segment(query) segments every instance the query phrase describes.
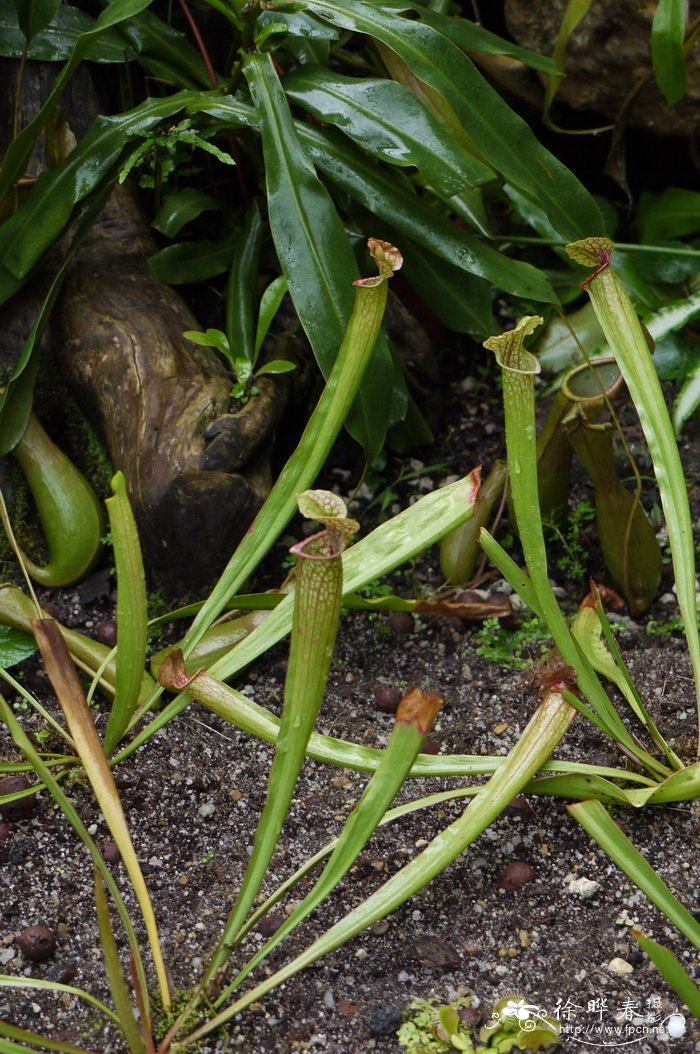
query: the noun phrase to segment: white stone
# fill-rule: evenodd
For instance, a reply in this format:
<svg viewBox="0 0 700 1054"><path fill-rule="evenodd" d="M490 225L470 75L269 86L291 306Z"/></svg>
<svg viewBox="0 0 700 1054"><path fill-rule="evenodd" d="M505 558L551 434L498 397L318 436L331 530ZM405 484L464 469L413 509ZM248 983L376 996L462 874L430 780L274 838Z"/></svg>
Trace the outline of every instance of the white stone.
<svg viewBox="0 0 700 1054"><path fill-rule="evenodd" d="M607 968L609 973L615 976L622 977L629 975L633 972L633 966L624 960L618 957L614 957L608 964Z"/></svg>
<svg viewBox="0 0 700 1054"><path fill-rule="evenodd" d="M584 876L580 876L571 880L568 884L568 892L583 899L589 899L601 888L599 882L589 879Z"/></svg>

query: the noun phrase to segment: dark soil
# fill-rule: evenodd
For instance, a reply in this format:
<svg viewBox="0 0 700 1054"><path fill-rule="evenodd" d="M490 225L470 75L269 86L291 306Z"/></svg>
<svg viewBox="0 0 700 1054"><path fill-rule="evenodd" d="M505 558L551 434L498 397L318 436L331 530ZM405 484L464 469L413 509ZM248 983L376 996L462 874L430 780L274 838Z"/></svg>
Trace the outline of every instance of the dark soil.
<svg viewBox="0 0 700 1054"><path fill-rule="evenodd" d="M698 979L697 954L602 853L555 798L519 797L480 839L440 876L389 918L288 983L235 1021L227 1034L200 1045L201 1052L397 1052L396 1017L414 999L435 996L443 1003L470 992L484 1020L497 999L511 993L551 1012L568 1001L577 1007L572 1024L628 1025L649 1011L657 1021L678 1007L678 999L628 934L631 922L673 949ZM194 705L116 770L118 785L157 913L164 953L177 989L194 983L238 889L264 797L271 749ZM445 704L431 737L437 752L506 755L538 703L530 681L521 672L488 662L477 653L476 629L446 619L416 620L411 633L392 632L387 616L348 612L344 616L320 727L322 732L374 746L385 745L393 719L376 708L375 693L380 686L417 687L444 694ZM0 852L0 969L8 975L64 980L110 1001L96 930L90 860L48 795L42 795L34 816L14 823ZM336 894L271 957L269 967L280 966L394 873L465 806L459 802L419 812L377 832ZM686 758L692 757L695 720L692 679L680 639L652 636L623 616L618 638L636 681L664 733ZM265 891L269 893L310 855L338 833L367 776L310 762L305 766ZM700 912L697 804L683 803L665 808L615 809L613 814L645 857L690 911ZM493 401L473 385L451 393L443 403L444 419L456 422L426 463L453 461L397 490L399 503L486 458L499 453L500 422ZM91 1007L71 995L25 989L0 989L0 1018L108 1054L125 1051L123 1041ZM75 591L51 597L61 620L90 634L113 610L112 584L104 576ZM281 645L242 677L237 686L259 703L280 712L287 650ZM578 716L555 756L623 767L624 759L596 729ZM666 1041L649 1024L629 1050L680 1054L700 1050L700 1028L688 1015L686 1036ZM45 963L31 963L20 953L16 938L28 925L48 925L58 937L55 952ZM77 780L65 784L98 845L109 843L109 833L87 786ZM405 596L441 586L435 553L394 582ZM36 664L26 664L20 675L24 684L55 710L45 676ZM466 782L437 779L409 782L401 801ZM515 891L502 888L503 872L516 862L528 865L532 878ZM652 615L664 621L676 614L673 595L666 588ZM601 1043L568 1035L558 1049L575 1054ZM598 884L588 898L576 892L570 881L584 877ZM582 586L560 581L566 604L580 600ZM18 758L6 734L0 732L0 757ZM690 479L696 478L696 441L688 452ZM351 482L344 470L332 476L347 495ZM128 889L123 866L114 862L113 871L124 890ZM42 721L22 713L26 729L38 731ZM254 932L245 945L249 953L264 941ZM628 1039L607 1040L608 1049L621 1049ZM10 689L5 696L21 710L20 698ZM362 520L367 498L352 509ZM599 571L592 546L590 568ZM503 591L492 579L485 588Z"/></svg>

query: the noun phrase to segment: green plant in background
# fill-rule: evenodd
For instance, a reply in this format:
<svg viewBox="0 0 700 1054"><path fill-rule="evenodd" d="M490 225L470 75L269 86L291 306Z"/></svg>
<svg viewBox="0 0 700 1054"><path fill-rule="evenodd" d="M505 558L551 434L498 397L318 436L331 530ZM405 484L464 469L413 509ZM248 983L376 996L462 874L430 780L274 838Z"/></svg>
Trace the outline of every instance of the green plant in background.
<svg viewBox="0 0 700 1054"><path fill-rule="evenodd" d="M498 618L486 619L474 635L477 645L477 653L490 661L517 669L525 669L546 653L551 642L551 636L546 624L543 620L535 616L524 620L514 629L504 627Z"/></svg>
<svg viewBox="0 0 700 1054"><path fill-rule="evenodd" d="M458 997L447 1004L440 1004L438 998L412 1000L403 1012L404 1021L397 1033L397 1039L400 1047L407 1050L411 1054L439 1054L451 1050L460 1050L472 1053L474 1049L469 1029L460 1018L459 1011L474 1005L474 998L464 995Z"/></svg>

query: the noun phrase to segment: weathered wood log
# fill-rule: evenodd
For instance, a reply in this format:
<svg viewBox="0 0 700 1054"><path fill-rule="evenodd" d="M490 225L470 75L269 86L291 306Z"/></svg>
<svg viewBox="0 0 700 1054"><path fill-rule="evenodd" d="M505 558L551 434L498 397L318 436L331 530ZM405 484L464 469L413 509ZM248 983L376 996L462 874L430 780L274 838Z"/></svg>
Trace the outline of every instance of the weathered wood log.
<svg viewBox="0 0 700 1054"><path fill-rule="evenodd" d="M178 594L201 588L216 577L263 502L271 482L263 450L283 411L287 386L283 377L259 378L258 391L237 414L228 414L232 378L214 351L185 340L183 332L200 327L178 293L150 279L146 259L153 245L128 190L117 189L75 262L66 281L54 322L54 339L63 372L99 425L115 467L124 472L147 558L168 592Z"/></svg>
<svg viewBox="0 0 700 1054"><path fill-rule="evenodd" d="M202 590L217 577L265 498L271 483L265 451L285 405L288 382L283 376L259 378L258 391L238 413L229 413L229 394L233 380L215 350L194 345L183 337L183 331L201 328L182 298L173 290L151 279L146 258L156 248L131 190L117 187L70 269L52 320L51 341L65 376L101 432L115 468L124 471L147 562L167 594L176 595ZM88 75L82 71L63 101L66 119L78 135L83 134L98 109ZM31 62L26 69L23 105L26 121L38 109L52 84L55 66ZM40 148L32 159L32 172L40 172L46 161ZM18 318L11 309L7 317Z"/></svg>

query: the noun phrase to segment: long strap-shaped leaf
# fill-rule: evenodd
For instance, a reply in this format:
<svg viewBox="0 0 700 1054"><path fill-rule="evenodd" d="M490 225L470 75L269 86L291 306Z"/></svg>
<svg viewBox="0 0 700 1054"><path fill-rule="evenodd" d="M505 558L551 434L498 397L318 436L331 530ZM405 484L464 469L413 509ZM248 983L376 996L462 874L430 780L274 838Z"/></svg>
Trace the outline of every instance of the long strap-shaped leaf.
<svg viewBox="0 0 700 1054"><path fill-rule="evenodd" d="M342 339L352 307L352 283L358 276L351 247L339 215L330 197L320 181L299 139L284 91L270 55L255 52L245 56L242 65L258 115L264 157L270 228L292 299L322 372L328 376ZM366 448L368 461L373 460L382 445L388 423L387 394L393 390L394 367L388 347L381 339L376 346L351 416L347 423L348 429Z"/></svg>
<svg viewBox="0 0 700 1054"><path fill-rule="evenodd" d="M416 76L441 93L453 108L477 151L509 181L519 187L545 210L554 229L564 237L566 231L574 231L578 237L585 232L602 230L602 220L594 201L575 177L538 142L524 121L516 115L478 72L468 58L452 42L428 25L403 17L400 4L389 12L386 4L372 4L364 0L309 0L307 8L337 26L377 38L401 56Z"/></svg>
<svg viewBox="0 0 700 1054"><path fill-rule="evenodd" d="M315 724L324 695L339 622L342 598L342 551L345 539L360 526L345 516L345 505L336 495L321 491L309 491L299 496L300 509L304 514L328 524L327 529L294 549L298 556L293 620L284 704L275 754L270 771L266 801L257 827L252 854L236 901L225 926L223 935L203 979L204 986L210 981L229 956L236 934L244 922L259 890L273 854L289 809L295 786L305 758L308 741Z"/></svg>
<svg viewBox="0 0 700 1054"><path fill-rule="evenodd" d="M631 880L681 932L696 948L700 950L700 923L685 909L658 874L617 825L600 802L585 801L566 806L569 812Z"/></svg>
<svg viewBox="0 0 700 1054"><path fill-rule="evenodd" d="M79 757L89 779L102 813L119 850L133 887L144 920L158 980L161 998L167 1010L170 1006L170 988L160 946L156 921L147 887L132 842L116 786L95 727L76 671L56 623L50 619L34 619L33 629L50 679L62 709Z"/></svg>
<svg viewBox="0 0 700 1054"><path fill-rule="evenodd" d="M257 965L331 893L348 871L378 826L405 780L431 726L438 708L442 705L442 697L413 688L404 696L398 708L394 728L380 763L359 801L349 816L326 866L312 889L264 946L249 961L234 980L218 998L216 1005L221 1006Z"/></svg>
<svg viewBox="0 0 700 1054"><path fill-rule="evenodd" d="M435 543L449 530L457 526L471 515L478 488L479 474L476 470L465 478L429 494L378 528L343 554L344 592L354 592ZM263 623L212 667L210 673L221 680L229 678L260 656L290 631L293 599L286 596ZM306 434L280 477L268 501L278 486L284 487L284 496L296 480L304 479L310 471L315 475L315 460L324 437L316 421L306 443ZM158 713L118 756L120 761L149 738L188 705L189 697L183 694ZM248 539L267 539L266 524L257 531L255 523L237 551L247 559L243 567L249 574L257 561ZM216 614L227 604L228 593L216 607ZM237 574L230 591L231 596L235 593ZM304 462L303 453L308 453L309 462ZM311 441L312 436L317 438L316 448ZM285 522L290 516L284 508ZM278 507L277 514L281 519L283 513ZM223 592L223 577L218 588ZM274 523L269 530L279 530ZM231 570L239 570L232 562ZM200 633L195 635L195 640L202 638ZM214 618L210 615L206 624Z"/></svg>
<svg viewBox="0 0 700 1054"><path fill-rule="evenodd" d="M527 725L520 739L499 769L459 818L439 833L424 850L360 905L318 939L298 957L198 1029L184 1043L188 1046L227 1022L246 1007L318 959L342 945L375 922L389 914L441 872L486 829L547 759L568 728L575 712L558 691L551 690Z"/></svg>
<svg viewBox="0 0 700 1054"><path fill-rule="evenodd" d="M659 379L641 326L625 288L610 262L615 245L606 238L587 238L567 246L567 252L577 263L598 268L584 283L603 331L620 369L637 411L653 463L668 532L677 594L693 671L700 724L700 638L698 633L695 576L695 557L691 516L681 458ZM700 756L700 737L697 750Z"/></svg>

